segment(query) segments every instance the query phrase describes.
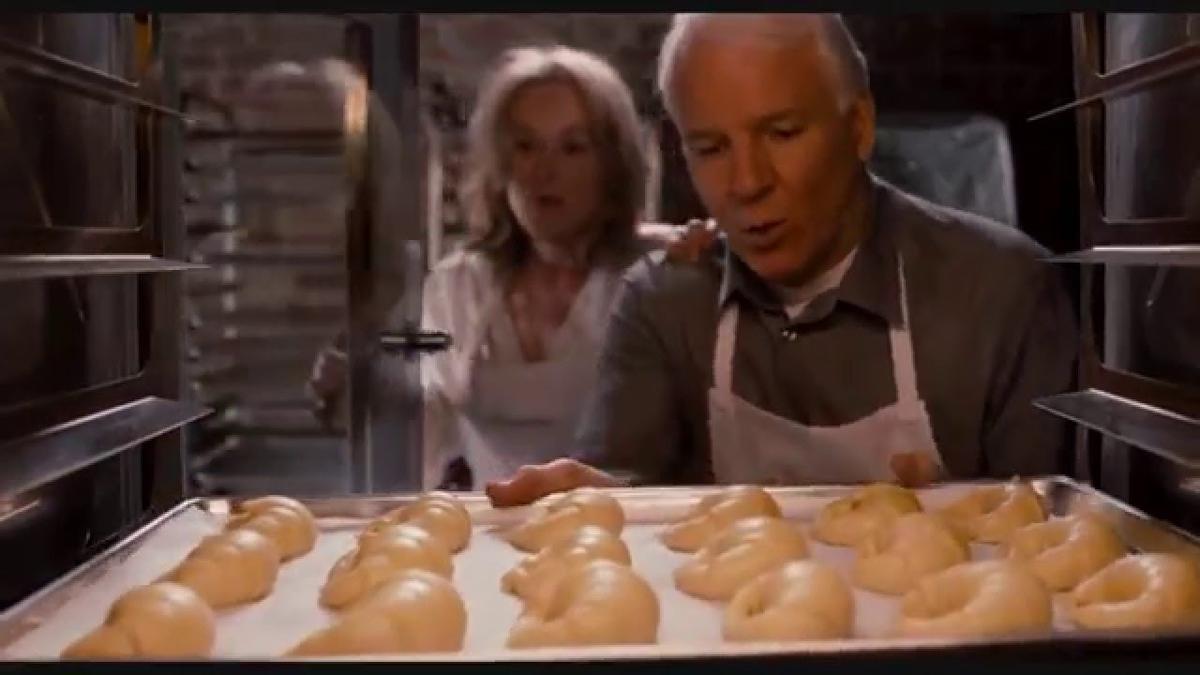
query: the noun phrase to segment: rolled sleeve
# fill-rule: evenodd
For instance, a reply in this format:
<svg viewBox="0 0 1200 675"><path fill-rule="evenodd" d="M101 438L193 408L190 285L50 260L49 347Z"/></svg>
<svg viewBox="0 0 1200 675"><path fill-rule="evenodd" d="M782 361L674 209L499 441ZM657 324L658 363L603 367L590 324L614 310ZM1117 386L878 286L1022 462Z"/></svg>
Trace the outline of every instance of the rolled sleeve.
<svg viewBox="0 0 1200 675"><path fill-rule="evenodd" d="M1071 427L1064 421L1032 405L1035 399L1068 391L1073 384L1078 351L1077 321L1056 269L1042 265L1024 293L1018 296L1004 326L1011 336L1002 341L1003 349L989 397L982 439L987 475L999 478L1060 473L1066 465Z"/></svg>
<svg viewBox="0 0 1200 675"><path fill-rule="evenodd" d="M614 303L614 311L608 325L598 367L597 383L583 417L577 437L576 459L638 484L664 483L680 452L682 437L682 413L661 332L655 328L654 313L640 291L638 276L647 269L639 264L625 279Z"/></svg>

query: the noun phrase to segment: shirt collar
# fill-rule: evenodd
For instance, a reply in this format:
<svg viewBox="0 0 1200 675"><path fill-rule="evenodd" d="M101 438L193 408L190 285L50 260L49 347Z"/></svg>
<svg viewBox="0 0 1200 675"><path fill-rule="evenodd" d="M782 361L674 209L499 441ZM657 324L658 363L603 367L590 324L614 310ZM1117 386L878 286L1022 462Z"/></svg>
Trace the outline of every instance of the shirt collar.
<svg viewBox="0 0 1200 675"><path fill-rule="evenodd" d="M815 297L801 316L796 319L796 323L808 323L825 319L841 302L873 314L893 326L902 322L897 273L897 245L894 224L896 215L894 187L871 175L873 204L870 229L839 286ZM771 288L727 247L724 253L722 281L718 297L722 307L735 294L761 309L782 313L781 303Z"/></svg>

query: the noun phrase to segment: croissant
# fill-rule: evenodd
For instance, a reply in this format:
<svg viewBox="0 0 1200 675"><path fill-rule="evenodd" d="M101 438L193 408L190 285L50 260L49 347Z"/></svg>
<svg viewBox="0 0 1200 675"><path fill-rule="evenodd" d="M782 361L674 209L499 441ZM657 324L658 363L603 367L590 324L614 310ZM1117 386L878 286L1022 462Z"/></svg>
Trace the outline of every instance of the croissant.
<svg viewBox="0 0 1200 675"><path fill-rule="evenodd" d="M1028 484L1014 480L1004 484L981 487L962 497L945 508L942 512L954 527L974 539L986 543L1004 543L1012 533L1024 526L1046 520L1045 510L1037 494Z"/></svg>
<svg viewBox="0 0 1200 675"><path fill-rule="evenodd" d="M766 517L753 517L738 520L710 539L705 545L674 571L675 586L683 592L705 600L728 601L738 589L758 576L794 560L808 558L808 546L803 534L795 524L780 518Z"/></svg>
<svg viewBox="0 0 1200 675"><path fill-rule="evenodd" d="M703 497L683 516L666 527L660 534L661 541L670 549L680 552L693 552L699 549L712 537L737 520L757 516L780 517L781 512L778 504L772 496L759 486L730 486L720 492Z"/></svg>
<svg viewBox="0 0 1200 675"><path fill-rule="evenodd" d="M508 640L508 647L516 649L537 647L627 644L648 644L656 642L660 615L658 599L650 585L629 567L604 559L597 559L576 568L559 578L551 592L533 596L512 628Z"/></svg>
<svg viewBox="0 0 1200 675"><path fill-rule="evenodd" d="M501 578L502 590L527 600L533 595L551 591L558 578L574 569L595 559L607 559L627 566L632 564L629 549L621 539L604 529L593 525L586 525L567 537L556 541L535 554L528 556Z"/></svg>
<svg viewBox="0 0 1200 675"><path fill-rule="evenodd" d="M408 569L397 573L373 593L354 605L333 624L312 634L289 651L289 656L330 656L337 655L459 651L462 647L466 630L467 615L465 605L453 585L444 578L424 570Z"/></svg>
<svg viewBox="0 0 1200 675"><path fill-rule="evenodd" d="M215 644L215 618L212 610L199 595L187 587L171 582L159 582L134 588L123 595L112 605L103 624L67 647L62 654L63 658L76 659L155 657L164 658L207 657Z"/></svg>
<svg viewBox="0 0 1200 675"><path fill-rule="evenodd" d="M614 497L593 488L578 488L567 493L547 499L539 512L523 523L511 529L507 534L508 541L519 549L528 552L536 552L555 540L568 535L585 525L597 525L616 535L621 534L625 519L623 509Z"/></svg>
<svg viewBox="0 0 1200 675"><path fill-rule="evenodd" d="M413 526L399 525L366 533L360 538L358 548L337 560L320 592L320 604L333 609L345 607L355 602L395 576L398 571L409 569L422 569L450 579L453 574L453 562L442 542L426 531Z"/></svg>
<svg viewBox="0 0 1200 675"><path fill-rule="evenodd" d="M848 585L832 567L815 561L796 560L756 577L739 588L725 609L722 631L725 639L734 642L832 639L850 637L853 628L854 600Z"/></svg>
<svg viewBox="0 0 1200 675"><path fill-rule="evenodd" d="M875 483L863 487L850 494L827 504L817 513L812 532L814 538L827 544L841 546L854 546L877 529L890 526L898 517L907 513L921 512L923 508L915 493L903 487L886 483Z"/></svg>
<svg viewBox="0 0 1200 675"><path fill-rule="evenodd" d="M280 549L283 560L289 560L304 554L313 548L317 534L314 518L309 510L299 502L291 498L280 496L269 496L243 502L230 517L226 529L246 528L257 531L273 540Z"/></svg>
<svg viewBox="0 0 1200 675"><path fill-rule="evenodd" d="M1177 554L1163 553L1143 553L1123 557L1109 564L1080 583L1070 594L1069 614L1076 624L1085 628L1113 630L1135 628L1200 628L1200 569L1194 561Z"/></svg>
<svg viewBox="0 0 1200 675"><path fill-rule="evenodd" d="M428 492L413 503L397 508L381 516L367 526L368 531L399 524L404 524L420 527L442 541L450 553L457 553L466 547L470 539L472 528L471 518L467 510L454 496L444 492Z"/></svg>
<svg viewBox="0 0 1200 675"><path fill-rule="evenodd" d="M250 529L236 529L203 538L184 560L163 578L191 588L212 608L217 609L260 600L271 592L277 577L281 558L279 550L274 542L258 532Z"/></svg>

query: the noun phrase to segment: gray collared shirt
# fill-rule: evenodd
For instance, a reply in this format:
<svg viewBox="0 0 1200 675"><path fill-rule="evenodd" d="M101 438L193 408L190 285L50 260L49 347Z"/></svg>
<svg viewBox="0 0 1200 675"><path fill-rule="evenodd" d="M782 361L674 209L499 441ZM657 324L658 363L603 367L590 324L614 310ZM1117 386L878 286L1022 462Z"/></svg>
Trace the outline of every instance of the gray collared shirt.
<svg viewBox="0 0 1200 675"><path fill-rule="evenodd" d="M951 477L1033 475L1061 471L1068 426L1030 404L1032 399L1068 390L1073 378L1077 341L1075 316L1056 269L1038 259L1046 250L1018 231L983 218L930 204L877 180L874 184L873 226L838 288L817 297L798 318L789 322L776 295L735 256L721 249L703 264L670 263L657 256L644 258L626 273L607 332L596 390L581 426L577 456L584 461L648 484L712 482L707 413L717 321L722 302L742 303L733 367L733 392L755 406L806 425L833 426L852 422L896 401L887 327L902 323L896 260L903 253L919 391L925 401L940 454Z"/></svg>

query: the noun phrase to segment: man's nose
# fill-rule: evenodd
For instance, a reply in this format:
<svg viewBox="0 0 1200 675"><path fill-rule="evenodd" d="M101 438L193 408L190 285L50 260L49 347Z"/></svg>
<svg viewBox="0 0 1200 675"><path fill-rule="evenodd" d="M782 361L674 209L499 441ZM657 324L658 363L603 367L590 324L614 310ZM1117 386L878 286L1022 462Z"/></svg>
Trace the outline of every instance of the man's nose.
<svg viewBox="0 0 1200 675"><path fill-rule="evenodd" d="M755 143L734 144L730 181L730 194L741 203L752 203L767 195L774 185L774 172L765 150Z"/></svg>

